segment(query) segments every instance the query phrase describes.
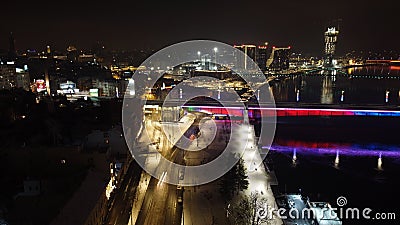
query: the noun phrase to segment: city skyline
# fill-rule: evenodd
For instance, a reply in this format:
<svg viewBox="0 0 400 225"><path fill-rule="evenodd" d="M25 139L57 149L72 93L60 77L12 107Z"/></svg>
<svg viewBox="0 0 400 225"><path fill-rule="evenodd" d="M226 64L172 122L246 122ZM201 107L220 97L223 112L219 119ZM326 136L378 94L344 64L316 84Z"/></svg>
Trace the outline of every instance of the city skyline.
<svg viewBox="0 0 400 225"><path fill-rule="evenodd" d="M360 1L347 2L343 1L336 1L330 5L316 1L279 3L275 2L256 1L248 2L206 2L191 5L178 1L157 4L128 2L114 2L115 8L107 5L70 1L55 5L49 2L20 4L16 3L7 3L2 14L3 21L8 21L0 26L0 49L8 50L8 37L10 32L15 33L16 47L19 51L31 48L39 50L44 49L48 44L58 50L63 50L70 45L74 45L81 49L88 49L98 42L102 43L109 49L160 49L165 46L185 40L202 39L208 39L220 41L231 44L244 44L248 43L259 44L267 42L277 46L286 46L291 45L298 52L316 55L322 55L324 38L321 32L331 25L340 25L338 55L353 50L376 51L386 49L396 51L396 37L400 33L394 29L395 23L395 9L388 3L382 3L380 9L376 9L373 5L364 4Z"/></svg>
<svg viewBox="0 0 400 225"><path fill-rule="evenodd" d="M399 189L400 145L398 134L400 126L400 47L397 43L400 32L397 28L396 7L386 0L373 4L357 0L253 1L130 1L94 2L70 0L61 2L44 0L39 2L3 2L0 12L0 173L0 225L201 225L206 224L235 225L337 225L400 224L397 195Z"/></svg>

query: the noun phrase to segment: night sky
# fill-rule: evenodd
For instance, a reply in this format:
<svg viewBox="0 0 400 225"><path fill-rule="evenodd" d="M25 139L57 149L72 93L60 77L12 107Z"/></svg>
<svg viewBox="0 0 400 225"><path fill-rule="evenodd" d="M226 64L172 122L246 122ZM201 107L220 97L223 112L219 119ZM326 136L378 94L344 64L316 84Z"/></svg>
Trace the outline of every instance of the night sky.
<svg viewBox="0 0 400 225"><path fill-rule="evenodd" d="M301 1L268 0L248 1L213 1L209 0L197 1L123 1L113 0L106 3L87 1L59 1L55 1L2 2L0 9L0 49L8 49L8 33L14 31L17 50L24 50L28 48L44 49L47 44L58 50L64 51L70 43L80 48L88 49L99 41L109 49L136 49L147 48L158 49L164 46L185 40L200 39L211 39L233 44L249 43L260 44L267 42L276 46L292 46L295 51L320 55L323 50L323 32L332 21L341 19L338 52L342 53L354 50L368 50L379 51L385 49L399 51L400 30L398 24L398 1L355 1L348 0L328 1L305 0Z"/></svg>

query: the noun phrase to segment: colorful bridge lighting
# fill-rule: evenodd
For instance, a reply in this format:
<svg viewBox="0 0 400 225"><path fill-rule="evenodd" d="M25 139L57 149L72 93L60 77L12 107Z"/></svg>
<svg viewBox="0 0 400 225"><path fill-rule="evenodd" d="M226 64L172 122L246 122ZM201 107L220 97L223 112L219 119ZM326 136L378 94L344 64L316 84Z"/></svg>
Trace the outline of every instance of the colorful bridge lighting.
<svg viewBox="0 0 400 225"><path fill-rule="evenodd" d="M391 158L400 158L400 147L396 150L377 150L371 149L361 148L354 146L342 147L344 148L337 147L315 148L306 146L302 147L296 146L296 152L299 153L315 155L327 154L328 155L336 155L339 150L341 155L350 156L378 156L378 169L380 164L382 167L382 158L383 156ZM269 151L292 153L294 146L289 146L277 145L275 144L270 147Z"/></svg>
<svg viewBox="0 0 400 225"><path fill-rule="evenodd" d="M392 117L400 117L400 111L388 110L367 110L345 109L323 109L291 108L260 108L263 115L272 115L273 111L275 110L277 118L278 117L303 116L371 116ZM249 110L257 110L257 108L249 108Z"/></svg>
<svg viewBox="0 0 400 225"><path fill-rule="evenodd" d="M361 116L384 117L400 117L400 111L390 110L370 110L346 109L310 108L265 108L249 107L248 113L250 118L254 115L260 114L264 116L272 116L276 115L278 117L306 116L329 116L333 117L344 116ZM228 114L236 116L243 116L244 107L231 107L209 106L183 106L181 107L186 108L191 111L206 111L210 113Z"/></svg>

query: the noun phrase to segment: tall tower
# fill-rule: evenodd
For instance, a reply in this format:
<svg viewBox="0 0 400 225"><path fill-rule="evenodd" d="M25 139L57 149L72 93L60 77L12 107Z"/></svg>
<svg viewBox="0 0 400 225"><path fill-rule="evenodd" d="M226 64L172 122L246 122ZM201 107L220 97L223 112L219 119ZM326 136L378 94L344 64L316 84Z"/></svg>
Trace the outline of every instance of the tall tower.
<svg viewBox="0 0 400 225"><path fill-rule="evenodd" d="M257 50L255 45L235 45L234 47L239 50L243 52L246 55L239 55L237 59L241 67L242 65L242 69L253 69L255 68L250 68L252 64L251 64L250 60L256 61L256 50ZM250 59L244 56L246 56L247 55Z"/></svg>
<svg viewBox="0 0 400 225"><path fill-rule="evenodd" d="M335 27L331 27L327 29L328 30L324 33L325 41L325 57L324 64L327 66L333 66L333 59L336 49L337 39L339 32Z"/></svg>
<svg viewBox="0 0 400 225"><path fill-rule="evenodd" d="M271 53L270 57L267 62L267 68L268 66L269 70L276 71L286 70L289 69L290 50L291 48L290 46L286 47L279 47L279 48L274 46L272 49L272 53Z"/></svg>
<svg viewBox="0 0 400 225"><path fill-rule="evenodd" d="M268 43L265 43L265 45L260 46L259 45L257 49L257 53L256 57L257 63L260 69L264 72L266 71L266 67L268 52Z"/></svg>

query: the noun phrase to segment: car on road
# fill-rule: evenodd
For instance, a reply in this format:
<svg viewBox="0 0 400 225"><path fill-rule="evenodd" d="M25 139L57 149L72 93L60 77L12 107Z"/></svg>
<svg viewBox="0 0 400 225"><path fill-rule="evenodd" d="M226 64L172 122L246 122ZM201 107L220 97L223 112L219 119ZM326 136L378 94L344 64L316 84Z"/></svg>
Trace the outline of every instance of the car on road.
<svg viewBox="0 0 400 225"><path fill-rule="evenodd" d="M184 170L182 169L180 170L179 171L179 179L182 180L184 179Z"/></svg>
<svg viewBox="0 0 400 225"><path fill-rule="evenodd" d="M183 203L183 199L182 196L178 196L177 201L180 205L181 204Z"/></svg>
<svg viewBox="0 0 400 225"><path fill-rule="evenodd" d="M177 202L180 204L184 203L183 202L183 187L179 185L177 187Z"/></svg>

